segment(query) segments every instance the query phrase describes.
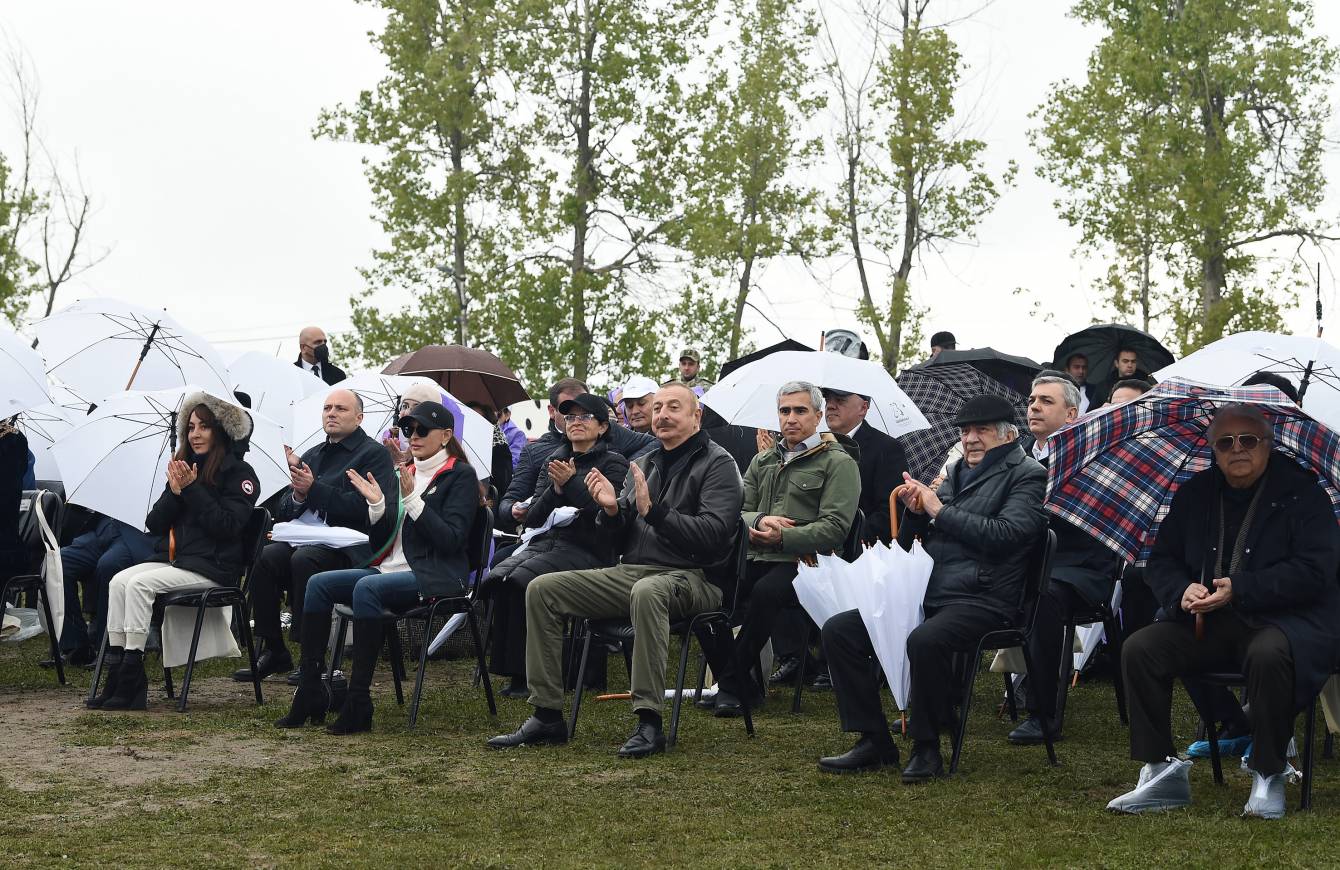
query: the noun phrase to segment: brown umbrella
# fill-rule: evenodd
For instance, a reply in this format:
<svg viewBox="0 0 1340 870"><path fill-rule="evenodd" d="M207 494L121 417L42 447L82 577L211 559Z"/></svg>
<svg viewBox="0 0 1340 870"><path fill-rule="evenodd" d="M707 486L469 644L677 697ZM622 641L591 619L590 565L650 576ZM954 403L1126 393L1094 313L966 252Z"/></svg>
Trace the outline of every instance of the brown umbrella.
<svg viewBox="0 0 1340 870"><path fill-rule="evenodd" d="M456 398L465 402L478 402L497 410L530 398L511 369L500 359L487 351L458 345L428 345L418 350L401 355L383 369L383 374L418 375L433 379Z"/></svg>

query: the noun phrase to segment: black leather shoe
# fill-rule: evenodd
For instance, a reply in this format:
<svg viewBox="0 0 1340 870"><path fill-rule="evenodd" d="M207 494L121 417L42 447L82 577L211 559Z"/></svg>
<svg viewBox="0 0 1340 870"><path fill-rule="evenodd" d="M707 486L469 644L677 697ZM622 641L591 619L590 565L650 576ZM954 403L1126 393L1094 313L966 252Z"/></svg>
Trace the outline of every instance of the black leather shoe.
<svg viewBox="0 0 1340 870"><path fill-rule="evenodd" d="M513 678L509 685L502 689L500 693L503 697L514 699L525 700L529 698L530 694L529 688L525 680Z"/></svg>
<svg viewBox="0 0 1340 870"><path fill-rule="evenodd" d="M822 672L816 676L810 687L814 691L832 691L833 687L830 675L826 672Z"/></svg>
<svg viewBox="0 0 1340 870"><path fill-rule="evenodd" d="M1045 742L1040 719L1034 716L1030 716L1009 733L1007 739L1011 744L1020 745L1039 745ZM1053 731L1052 738L1054 742L1060 739L1060 734Z"/></svg>
<svg viewBox="0 0 1340 870"><path fill-rule="evenodd" d="M714 700L713 712L715 717L722 718L735 718L743 715L743 706L739 697L727 691L719 690ZM760 692L748 700L751 712L758 710L763 706L764 698Z"/></svg>
<svg viewBox="0 0 1340 870"><path fill-rule="evenodd" d="M863 735L849 751L841 755L821 758L818 763L819 769L825 772L841 774L879 770L885 767L897 767L900 763L900 753L896 744L889 742L883 746L879 745L870 737Z"/></svg>
<svg viewBox="0 0 1340 870"><path fill-rule="evenodd" d="M61 653L61 662L66 667L79 667L90 669L98 656L90 647L80 647L73 650ZM49 658L38 661L39 667L46 669L55 668L56 664L54 659Z"/></svg>
<svg viewBox="0 0 1340 870"><path fill-rule="evenodd" d="M561 720L551 723L544 723L534 716L530 716L514 733L494 736L487 741L488 747L494 749L505 749L525 746L562 745L568 741L568 737L566 723Z"/></svg>
<svg viewBox="0 0 1340 870"><path fill-rule="evenodd" d="M287 684L291 686L297 686L301 684L303 670L301 664L290 672L286 679ZM324 662L319 672L324 675Z"/></svg>
<svg viewBox="0 0 1340 870"><path fill-rule="evenodd" d="M799 672L800 662L798 657L789 656L781 659L781 663L775 672L771 674L768 681L769 685L794 685Z"/></svg>
<svg viewBox="0 0 1340 870"><path fill-rule="evenodd" d="M274 674L290 670L294 667L292 658L287 649L276 650L266 647L257 655L257 669L262 680ZM233 679L239 682L251 682L253 678L250 668L244 668L234 672Z"/></svg>
<svg viewBox="0 0 1340 870"><path fill-rule="evenodd" d="M633 733L618 751L617 755L621 758L641 758L666 751L666 738L662 728L650 722L640 722Z"/></svg>
<svg viewBox="0 0 1340 870"><path fill-rule="evenodd" d="M705 696L694 702L694 705L699 709L710 711L714 710L716 705L716 695L711 696Z"/></svg>
<svg viewBox="0 0 1340 870"><path fill-rule="evenodd" d="M938 743L928 742L915 744L908 765L902 772L902 781L909 784L925 782L933 778L945 776L943 764Z"/></svg>

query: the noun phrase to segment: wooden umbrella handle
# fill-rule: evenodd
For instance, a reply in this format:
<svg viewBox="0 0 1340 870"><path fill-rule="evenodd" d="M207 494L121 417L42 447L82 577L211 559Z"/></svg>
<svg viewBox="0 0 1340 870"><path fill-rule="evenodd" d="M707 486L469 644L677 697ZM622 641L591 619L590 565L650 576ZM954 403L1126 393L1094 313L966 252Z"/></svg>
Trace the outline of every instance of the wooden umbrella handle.
<svg viewBox="0 0 1340 870"><path fill-rule="evenodd" d="M892 540L897 541L899 530L898 516L897 507L898 509L897 486L891 492L889 498L890 520L891 534Z"/></svg>
<svg viewBox="0 0 1340 870"><path fill-rule="evenodd" d="M1195 634L1195 639L1198 641L1203 641L1205 637L1205 631L1204 614L1198 612L1195 616L1195 626L1194 630Z"/></svg>

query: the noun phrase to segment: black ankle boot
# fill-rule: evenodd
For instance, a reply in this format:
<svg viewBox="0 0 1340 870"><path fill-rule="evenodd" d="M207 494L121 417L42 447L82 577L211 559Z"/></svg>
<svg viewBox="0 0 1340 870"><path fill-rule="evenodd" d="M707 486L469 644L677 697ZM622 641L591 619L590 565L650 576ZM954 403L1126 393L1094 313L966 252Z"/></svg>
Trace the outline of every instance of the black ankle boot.
<svg viewBox="0 0 1340 870"><path fill-rule="evenodd" d="M145 710L147 699L147 678L144 667L144 652L139 650L126 650L117 674L117 684L115 693L104 702L100 709L105 710Z"/></svg>
<svg viewBox="0 0 1340 870"><path fill-rule="evenodd" d="M86 707L90 709L99 709L116 693L119 677L119 669L122 663L124 652L123 647L108 647L104 655L103 662L104 683L102 692L94 697L85 701Z"/></svg>
<svg viewBox="0 0 1340 870"><path fill-rule="evenodd" d="M289 713L275 722L275 726L281 728L300 728L309 721L314 725L322 724L330 705L330 687L322 677L325 653L331 621L328 614L323 620L318 614L306 614L301 631L301 679L293 697Z"/></svg>
<svg viewBox="0 0 1340 870"><path fill-rule="evenodd" d="M370 731L372 726L373 706L370 697L370 687L372 676L383 641L383 621L379 618L369 619L355 619L353 623L353 652L348 687L348 694L335 722L327 726L328 733L340 735Z"/></svg>

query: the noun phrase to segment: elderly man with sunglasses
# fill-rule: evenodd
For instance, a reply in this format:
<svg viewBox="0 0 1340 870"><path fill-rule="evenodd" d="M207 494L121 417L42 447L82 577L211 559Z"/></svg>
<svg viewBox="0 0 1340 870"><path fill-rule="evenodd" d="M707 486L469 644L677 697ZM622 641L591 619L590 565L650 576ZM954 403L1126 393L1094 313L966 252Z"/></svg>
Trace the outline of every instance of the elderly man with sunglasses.
<svg viewBox="0 0 1340 870"><path fill-rule="evenodd" d="M1129 813L1161 811L1190 804L1189 762L1176 758L1171 731L1171 697L1175 678L1216 671L1239 671L1245 675L1254 747L1248 761L1254 781L1243 815L1274 819L1284 816L1285 755L1296 715L1320 690L1337 656L1336 625L1340 623L1340 531L1329 498L1315 476L1272 447L1273 427L1258 408L1229 404L1217 410L1208 433L1216 465L1193 476L1176 493L1148 560L1146 579L1162 607L1165 618L1133 634L1124 645L1122 663L1130 714L1131 757L1144 763L1136 788L1108 803L1111 810Z"/></svg>

